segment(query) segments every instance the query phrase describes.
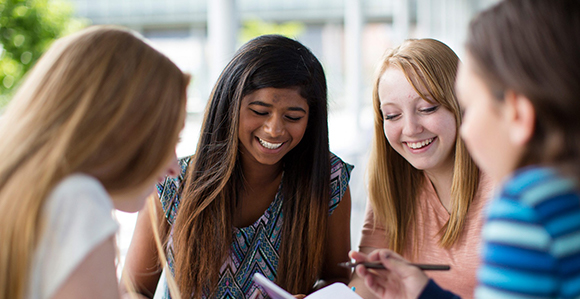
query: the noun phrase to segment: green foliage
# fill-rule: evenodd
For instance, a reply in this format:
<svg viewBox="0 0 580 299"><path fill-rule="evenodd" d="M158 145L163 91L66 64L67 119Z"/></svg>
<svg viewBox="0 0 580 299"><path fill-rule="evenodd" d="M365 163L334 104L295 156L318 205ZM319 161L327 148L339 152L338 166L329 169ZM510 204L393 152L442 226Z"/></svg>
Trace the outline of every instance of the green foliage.
<svg viewBox="0 0 580 299"><path fill-rule="evenodd" d="M295 38L301 34L305 29L305 24L298 22L287 22L278 24L274 23L269 23L258 19L248 21L244 22L241 31L241 42L244 43L255 37L266 34L279 34L291 38Z"/></svg>
<svg viewBox="0 0 580 299"><path fill-rule="evenodd" d="M86 22L82 20L71 18L74 12L71 4L62 0L0 0L0 109L8 102L15 88L25 73L29 70L55 39L84 27Z"/></svg>

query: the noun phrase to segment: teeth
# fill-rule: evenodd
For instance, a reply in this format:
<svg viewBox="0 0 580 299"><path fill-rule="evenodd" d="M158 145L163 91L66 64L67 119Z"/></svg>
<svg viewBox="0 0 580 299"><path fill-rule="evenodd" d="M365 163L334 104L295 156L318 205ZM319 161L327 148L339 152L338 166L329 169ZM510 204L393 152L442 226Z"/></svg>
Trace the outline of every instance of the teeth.
<svg viewBox="0 0 580 299"><path fill-rule="evenodd" d="M434 138L430 138L430 139L419 142L412 143L408 142L407 143L408 146L413 149L418 149L430 144L431 143L433 142Z"/></svg>
<svg viewBox="0 0 580 299"><path fill-rule="evenodd" d="M258 139L259 141L262 146L268 149L276 149L280 147L283 143L270 143L266 141L259 138Z"/></svg>

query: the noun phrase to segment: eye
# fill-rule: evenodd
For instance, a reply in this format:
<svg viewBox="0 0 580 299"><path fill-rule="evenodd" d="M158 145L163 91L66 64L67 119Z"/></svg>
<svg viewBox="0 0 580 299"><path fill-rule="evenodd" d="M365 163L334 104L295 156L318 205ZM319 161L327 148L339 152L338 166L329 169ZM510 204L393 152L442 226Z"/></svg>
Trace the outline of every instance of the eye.
<svg viewBox="0 0 580 299"><path fill-rule="evenodd" d="M262 116L266 115L269 113L267 112L262 112L252 109L250 109L251 111L257 115Z"/></svg>
<svg viewBox="0 0 580 299"><path fill-rule="evenodd" d="M398 117L399 116L401 115L399 114L388 114L390 115L385 115L384 119L387 120L392 120Z"/></svg>
<svg viewBox="0 0 580 299"><path fill-rule="evenodd" d="M303 118L302 116L296 117L290 116L286 116L287 119L291 121L298 121Z"/></svg>
<svg viewBox="0 0 580 299"><path fill-rule="evenodd" d="M427 113L428 114L436 111L441 106L437 105L435 106L433 106L428 108L420 109L419 111L423 113Z"/></svg>

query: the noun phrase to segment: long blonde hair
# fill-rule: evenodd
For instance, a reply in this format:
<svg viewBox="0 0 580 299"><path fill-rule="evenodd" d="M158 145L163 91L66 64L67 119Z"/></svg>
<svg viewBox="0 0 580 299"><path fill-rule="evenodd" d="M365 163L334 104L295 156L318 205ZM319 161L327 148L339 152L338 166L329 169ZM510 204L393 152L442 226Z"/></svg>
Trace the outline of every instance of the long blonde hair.
<svg viewBox="0 0 580 299"><path fill-rule="evenodd" d="M454 85L459 59L449 47L439 41L431 39L412 39L406 41L398 47L389 50L385 53L375 78L373 90L373 106L375 118L373 144L371 150L368 174L369 184L369 195L376 221L383 223L386 230L386 238L391 249L402 254L406 247L410 230L415 222L416 216L417 197L424 183L425 177L422 171L415 168L391 147L384 134L384 120L380 108L378 89L380 78L387 68L395 67L403 71L409 82L421 97L427 101L438 103L453 113L456 121L456 127L460 128L461 112L454 91ZM463 142L457 133L454 151L454 167L451 194L451 206L450 219L441 230L440 245L446 248L452 246L460 237L470 204L477 191L479 179L479 170L469 155ZM420 90L426 90L429 94L423 94Z"/></svg>
<svg viewBox="0 0 580 299"><path fill-rule="evenodd" d="M0 123L0 218L0 299L24 298L32 260L36 244L43 232L42 206L48 194L57 183L70 174L78 172L90 175L99 180L109 193L141 185L164 165L173 152L185 117L186 88L189 80L172 62L129 31L112 26L95 26L57 41L36 65L13 99Z"/></svg>

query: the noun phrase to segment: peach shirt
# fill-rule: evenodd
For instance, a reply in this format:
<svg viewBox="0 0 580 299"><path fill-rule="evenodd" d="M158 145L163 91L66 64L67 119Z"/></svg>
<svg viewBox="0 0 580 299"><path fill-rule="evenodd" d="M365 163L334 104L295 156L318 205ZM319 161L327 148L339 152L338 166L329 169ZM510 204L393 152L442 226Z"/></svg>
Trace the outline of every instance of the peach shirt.
<svg viewBox="0 0 580 299"><path fill-rule="evenodd" d="M426 271L425 273L443 288L450 290L464 298L473 298L473 293L477 283L476 271L480 263L481 230L484 219L484 209L491 195L492 183L488 177L482 175L477 193L470 207L462 236L451 248L445 249L439 246L438 242L440 238L439 231L449 219L449 214L440 201L430 181L426 179L426 184L419 196L419 206L416 232L418 236L416 255L413 259L413 250L409 244L403 255L407 259L416 263L447 264L451 266L451 271ZM368 201L361 239L359 247L388 248L383 223L377 223L374 230L374 214Z"/></svg>

